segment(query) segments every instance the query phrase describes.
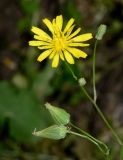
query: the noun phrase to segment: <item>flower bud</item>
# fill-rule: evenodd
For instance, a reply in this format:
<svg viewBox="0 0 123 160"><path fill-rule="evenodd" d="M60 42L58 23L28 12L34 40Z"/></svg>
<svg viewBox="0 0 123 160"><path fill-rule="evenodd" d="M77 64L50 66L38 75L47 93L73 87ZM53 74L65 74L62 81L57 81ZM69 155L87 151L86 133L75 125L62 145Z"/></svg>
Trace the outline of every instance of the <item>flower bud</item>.
<svg viewBox="0 0 123 160"><path fill-rule="evenodd" d="M99 27L95 37L97 40L101 40L106 32L106 27L107 29L106 25L102 24L99 26Z"/></svg>
<svg viewBox="0 0 123 160"><path fill-rule="evenodd" d="M86 83L86 82L85 78L80 78L78 81L80 86L84 86Z"/></svg>
<svg viewBox="0 0 123 160"><path fill-rule="evenodd" d="M55 107L48 103L45 104L45 105L48 110L53 118L56 124L61 125L65 125L69 123L70 121L70 114L68 113L63 109L56 107Z"/></svg>
<svg viewBox="0 0 123 160"><path fill-rule="evenodd" d="M57 140L65 138L66 135L68 131L67 132L67 127L62 125L58 126L60 125L54 125L52 126L51 126L40 131L35 131L34 129L33 135L44 138L47 138Z"/></svg>

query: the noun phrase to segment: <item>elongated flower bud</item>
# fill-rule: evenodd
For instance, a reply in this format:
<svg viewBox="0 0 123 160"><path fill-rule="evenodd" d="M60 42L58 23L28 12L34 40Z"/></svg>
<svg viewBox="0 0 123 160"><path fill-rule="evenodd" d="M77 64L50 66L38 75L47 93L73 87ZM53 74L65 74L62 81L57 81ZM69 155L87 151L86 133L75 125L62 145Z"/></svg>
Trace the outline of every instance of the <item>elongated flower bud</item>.
<svg viewBox="0 0 123 160"><path fill-rule="evenodd" d="M62 125L55 125L51 126L40 131L34 131L33 134L34 135L39 137L52 139L57 140L65 138L65 137L67 133L67 127Z"/></svg>
<svg viewBox="0 0 123 160"><path fill-rule="evenodd" d="M63 109L56 107L55 107L48 103L45 104L45 105L48 110L50 113L56 124L61 125L65 125L69 123L70 121L70 114L68 113Z"/></svg>
<svg viewBox="0 0 123 160"><path fill-rule="evenodd" d="M95 37L97 40L101 40L106 32L106 27L107 29L106 25L102 24L99 26L99 27Z"/></svg>

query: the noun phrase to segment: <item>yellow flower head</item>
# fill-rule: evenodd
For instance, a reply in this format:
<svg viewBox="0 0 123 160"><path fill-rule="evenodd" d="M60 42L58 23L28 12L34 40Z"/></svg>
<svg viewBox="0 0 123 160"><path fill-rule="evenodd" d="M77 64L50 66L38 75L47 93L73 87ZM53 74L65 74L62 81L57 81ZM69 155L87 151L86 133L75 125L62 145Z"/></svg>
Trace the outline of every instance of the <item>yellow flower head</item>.
<svg viewBox="0 0 123 160"><path fill-rule="evenodd" d="M74 28L74 19L72 18L69 20L65 28L63 30L63 18L61 14L54 19L53 20L52 22L46 18L42 20L52 34L52 36L50 36L45 32L43 30L33 26L31 30L31 31L35 33L34 38L36 40L29 41L29 45L32 46L36 46L41 50L45 50L39 56L37 60L40 62L46 58L49 57L49 59L53 59L52 62L52 67L56 68L58 66L60 57L64 62L65 59L68 63L73 64L74 64L74 60L73 57L80 58L80 57L85 58L86 58L87 54L79 49L75 48L78 47L82 47L89 46L89 44L82 43L92 38L92 34L90 33L82 34L77 36L78 33L80 32L81 28L76 29L74 32L72 32Z"/></svg>

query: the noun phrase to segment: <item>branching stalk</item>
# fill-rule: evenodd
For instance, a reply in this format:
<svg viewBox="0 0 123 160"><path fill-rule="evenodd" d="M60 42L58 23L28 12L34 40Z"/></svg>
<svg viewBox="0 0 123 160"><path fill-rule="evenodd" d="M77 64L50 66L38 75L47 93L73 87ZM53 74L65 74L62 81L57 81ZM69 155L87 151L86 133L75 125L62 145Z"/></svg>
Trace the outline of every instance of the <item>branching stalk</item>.
<svg viewBox="0 0 123 160"><path fill-rule="evenodd" d="M68 133L81 137L90 141L96 145L99 149L101 151L106 155L109 155L109 150L107 146L105 144L98 140L98 142L95 138L93 139L91 138L86 135L77 133L72 131L68 131ZM95 140L94 141L94 139L95 139Z"/></svg>
<svg viewBox="0 0 123 160"><path fill-rule="evenodd" d="M107 119L106 119L104 115L96 103L86 90L84 87L85 86L79 85L81 89L81 90L86 96L93 105L94 107L97 111L100 116L106 125L111 131L114 136L119 144L119 145L123 145L123 144L119 137L115 131L109 123ZM65 63L66 65L72 75L72 76L75 80L75 82L76 80L78 84L79 82L78 81L78 77L76 76L74 72L70 66L66 61Z"/></svg>

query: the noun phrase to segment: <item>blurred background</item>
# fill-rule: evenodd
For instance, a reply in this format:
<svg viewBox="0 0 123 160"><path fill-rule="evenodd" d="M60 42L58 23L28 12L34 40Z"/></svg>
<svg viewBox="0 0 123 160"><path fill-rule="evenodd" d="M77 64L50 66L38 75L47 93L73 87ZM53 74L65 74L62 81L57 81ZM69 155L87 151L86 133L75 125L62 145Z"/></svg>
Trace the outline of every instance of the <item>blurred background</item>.
<svg viewBox="0 0 123 160"><path fill-rule="evenodd" d="M82 33L91 32L95 34L99 25L103 23L107 25L108 29L106 34L103 39L99 44L97 48L97 58L96 79L98 99L97 101L101 108L120 136L123 141L123 1L121 0L43 0L0 0L0 40L1 38L0 47L0 160L104 160L104 157L94 145L87 141L74 136L67 136L65 140L55 141L46 139L36 138L32 135L34 128L40 130L47 127L53 123L51 118L45 109L44 104L47 102L65 109L71 114L71 120L77 125L108 144L111 149L111 160L119 160L119 155L123 153L119 151L119 146L117 145L110 132L104 124L85 96L81 94L79 87L73 79L62 61L57 69L51 69L51 61L47 59L40 63L35 60L40 53L40 51L36 48L28 46L28 41L33 39L33 35L30 30L32 25L40 27L45 30L46 29L42 22L43 18L53 19L56 15L63 14L65 24L71 17L75 18L77 27L82 27ZM84 76L87 82L86 87L88 91L92 94L92 54L95 40L94 39L90 41L90 47L84 49L89 55L86 60L81 59L77 60L74 66L72 67L78 77Z"/></svg>

